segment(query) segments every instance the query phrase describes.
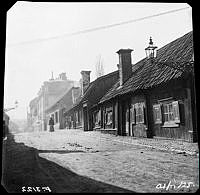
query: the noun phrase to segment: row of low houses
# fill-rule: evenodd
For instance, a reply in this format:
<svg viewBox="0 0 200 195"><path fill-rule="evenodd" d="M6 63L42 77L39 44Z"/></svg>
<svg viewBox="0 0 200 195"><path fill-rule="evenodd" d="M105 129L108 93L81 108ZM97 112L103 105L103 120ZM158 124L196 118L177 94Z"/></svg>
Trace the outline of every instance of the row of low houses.
<svg viewBox="0 0 200 195"><path fill-rule="evenodd" d="M102 76L91 82L90 81L90 75L91 71L81 71L81 78L80 87L71 87L63 93L50 105L45 110L46 119L53 117L56 129L67 129L71 128L76 129L82 128L85 132L94 130L123 136L144 137L150 138L157 137L180 139L192 142L197 142L196 109L195 94L194 71L193 32L190 32L159 49L153 45L152 39L150 38L149 46L145 49L147 57L132 65L132 49L121 49L117 52L119 59L118 70Z"/></svg>
<svg viewBox="0 0 200 195"><path fill-rule="evenodd" d="M180 139L196 143L197 139L196 112L195 93L194 72L193 32L190 32L159 49L153 45L152 39L150 38L149 46L145 50L148 56L135 64L132 64L131 54L133 50L129 49L121 49L117 52L119 56L118 70L98 78L90 83L90 71L82 71L82 81L81 94L75 103L70 107L65 107L63 115L68 122L73 124L73 128L81 128L85 131L97 130L103 132L124 136L143 137L151 138L158 137Z"/></svg>

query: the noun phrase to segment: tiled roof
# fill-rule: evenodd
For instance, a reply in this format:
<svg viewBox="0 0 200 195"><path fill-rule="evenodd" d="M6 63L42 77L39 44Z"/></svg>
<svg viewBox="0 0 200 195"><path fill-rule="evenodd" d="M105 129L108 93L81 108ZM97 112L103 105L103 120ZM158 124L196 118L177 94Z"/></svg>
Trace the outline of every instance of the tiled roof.
<svg viewBox="0 0 200 195"><path fill-rule="evenodd" d="M118 70L113 72L112 72L106 75L102 76L98 78L92 82L90 84L86 90L84 95L77 100L76 104L74 104L72 108L68 110L66 110L66 113L70 111L73 107L73 109L81 105L84 101L88 101L91 105L97 104L99 101L103 96L110 88L112 85L112 84L116 82L119 76ZM111 80L112 78L112 83L108 82L110 78ZM100 90L100 86L103 87L101 91Z"/></svg>
<svg viewBox="0 0 200 195"><path fill-rule="evenodd" d="M193 32L191 31L183 36L168 44L161 48L157 52L157 56L154 63L151 63L146 57L134 65L138 68L133 72L131 77L124 83L122 87L119 87L119 80L115 83L109 91L104 95L100 101L101 103L115 97L129 92L133 92L138 89L146 89L168 81L174 79L181 77L184 74L182 70L177 69L177 64L174 65L173 62L178 62L179 65L183 63L188 62L192 59L193 55ZM170 64L173 64L172 68Z"/></svg>

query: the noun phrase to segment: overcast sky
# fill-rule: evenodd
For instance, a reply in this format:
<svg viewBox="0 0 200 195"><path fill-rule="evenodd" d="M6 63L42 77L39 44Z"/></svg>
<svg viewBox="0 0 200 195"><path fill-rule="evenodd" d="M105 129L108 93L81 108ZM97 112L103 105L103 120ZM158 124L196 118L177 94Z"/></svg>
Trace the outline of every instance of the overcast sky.
<svg viewBox="0 0 200 195"><path fill-rule="evenodd" d="M120 48L130 48L134 50L132 53L132 63L135 63L145 57L145 53L144 48L148 46L149 37L152 36L154 44L159 48L192 30L192 9L188 4L182 3L113 3L57 3L21 2L16 3L7 13L6 46L5 78L4 93L4 108L13 107L16 99L19 103L18 108L7 113L11 118L16 119L26 118L26 110L30 101L36 96L43 82L50 79L52 70L56 78L60 72L66 72L67 78L79 81L81 70L91 70L91 80L95 80L95 65L98 55L102 56L105 74L117 70L118 56L116 53ZM187 9L139 21L86 33L79 34L72 36L62 36L71 33L80 31L141 18L173 10L188 7Z"/></svg>

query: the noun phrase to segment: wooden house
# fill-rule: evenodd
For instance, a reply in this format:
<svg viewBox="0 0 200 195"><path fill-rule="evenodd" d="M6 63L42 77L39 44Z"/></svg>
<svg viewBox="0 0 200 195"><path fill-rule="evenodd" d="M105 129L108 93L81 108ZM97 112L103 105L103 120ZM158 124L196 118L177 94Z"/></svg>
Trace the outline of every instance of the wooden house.
<svg viewBox="0 0 200 195"><path fill-rule="evenodd" d="M82 71L81 73L82 77L81 88L82 93L81 97L77 100L76 104L74 104L72 108L68 110L66 110L65 115L71 122L72 129L73 128L83 128L84 130L85 131L92 130L96 128L100 128L100 123L98 123L96 115L100 113L99 111L100 109L98 105L99 101L112 86L118 79L119 76L118 71L113 72L109 74L102 76L98 78L92 82L90 82L90 71Z"/></svg>
<svg viewBox="0 0 200 195"><path fill-rule="evenodd" d="M197 142L196 111L194 75L193 66L194 59L193 46L193 32L190 32L157 50L157 55L155 56L156 47L153 46L152 40L150 40L150 44L147 50L153 48L148 56L132 66L131 59L131 49L122 49L117 52L119 55L119 79L115 82L111 88L101 99L98 103L98 107L101 109L100 116L101 131L125 136L144 137L160 137L187 140L193 142Z"/></svg>

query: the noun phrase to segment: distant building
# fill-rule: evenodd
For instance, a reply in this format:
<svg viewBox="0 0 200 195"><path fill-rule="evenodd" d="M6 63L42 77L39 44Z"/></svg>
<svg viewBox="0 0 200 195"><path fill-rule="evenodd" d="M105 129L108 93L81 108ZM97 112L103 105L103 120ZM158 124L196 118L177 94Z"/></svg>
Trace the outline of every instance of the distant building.
<svg viewBox="0 0 200 195"><path fill-rule="evenodd" d="M49 78L49 81L45 81L39 91L38 94L37 98L35 98L31 101L29 107L30 105L31 118L30 120L34 123L34 127L39 131L46 131L47 129L47 125L48 123L46 113L46 109L50 107L53 103L54 104L57 99L64 94L68 90L75 85L77 85L75 81L70 80L66 78L66 73L61 73L58 78L54 79L53 74L52 72L52 76L50 80Z"/></svg>
<svg viewBox="0 0 200 195"><path fill-rule="evenodd" d="M71 108L73 104L77 101L77 99L81 94L81 92L80 87L73 87L69 90L67 90L67 92L59 98L58 99L55 103L48 108L46 110L47 121L49 121L50 117L52 117L54 121L55 127L55 129L63 129L69 126L67 119L64 115L64 112L67 108L67 110Z"/></svg>

